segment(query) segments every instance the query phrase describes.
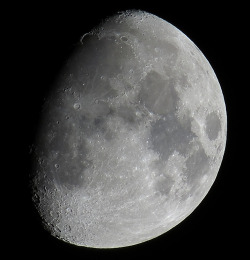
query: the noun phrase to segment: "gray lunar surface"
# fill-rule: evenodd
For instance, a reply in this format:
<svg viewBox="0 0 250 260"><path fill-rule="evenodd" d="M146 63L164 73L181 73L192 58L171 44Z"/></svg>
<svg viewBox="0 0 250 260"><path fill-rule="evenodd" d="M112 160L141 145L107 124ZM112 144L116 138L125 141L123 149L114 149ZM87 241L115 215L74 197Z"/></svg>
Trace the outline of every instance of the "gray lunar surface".
<svg viewBox="0 0 250 260"><path fill-rule="evenodd" d="M140 11L127 11L109 18L91 32L84 35L58 77L57 81L44 107L35 145L35 159L34 174L32 178L33 200L46 228L54 236L69 243L81 246L100 248L112 248L129 246L149 240L166 232L182 221L196 208L206 195L215 179L222 161L226 140L226 110L223 95L214 71L204 56L191 40L175 27L162 19L151 14Z"/></svg>

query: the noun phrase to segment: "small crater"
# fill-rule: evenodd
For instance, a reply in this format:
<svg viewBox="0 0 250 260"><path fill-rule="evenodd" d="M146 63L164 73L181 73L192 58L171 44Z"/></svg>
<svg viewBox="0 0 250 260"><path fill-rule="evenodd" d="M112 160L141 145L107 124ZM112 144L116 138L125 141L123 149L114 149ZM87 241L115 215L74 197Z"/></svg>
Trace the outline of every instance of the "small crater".
<svg viewBox="0 0 250 260"><path fill-rule="evenodd" d="M71 232L71 227L69 225L65 225L64 228L65 231L67 232Z"/></svg>
<svg viewBox="0 0 250 260"><path fill-rule="evenodd" d="M32 196L33 201L36 205L40 204L41 201L40 198L38 194L34 194L33 198Z"/></svg>
<svg viewBox="0 0 250 260"><path fill-rule="evenodd" d="M81 106L80 103L75 103L74 106L75 111L76 110L80 110Z"/></svg>
<svg viewBox="0 0 250 260"><path fill-rule="evenodd" d="M216 112L213 112L208 115L207 114L206 121L206 131L207 135L210 140L215 140L218 136L219 132L221 129L221 123L219 118Z"/></svg>
<svg viewBox="0 0 250 260"><path fill-rule="evenodd" d="M44 159L42 158L38 158L38 162L41 166L44 162Z"/></svg>
<svg viewBox="0 0 250 260"><path fill-rule="evenodd" d="M124 36L123 37L122 35L121 40L125 42L128 41L128 38Z"/></svg>
<svg viewBox="0 0 250 260"><path fill-rule="evenodd" d="M66 211L67 213L72 211L71 210L70 208L66 208Z"/></svg>

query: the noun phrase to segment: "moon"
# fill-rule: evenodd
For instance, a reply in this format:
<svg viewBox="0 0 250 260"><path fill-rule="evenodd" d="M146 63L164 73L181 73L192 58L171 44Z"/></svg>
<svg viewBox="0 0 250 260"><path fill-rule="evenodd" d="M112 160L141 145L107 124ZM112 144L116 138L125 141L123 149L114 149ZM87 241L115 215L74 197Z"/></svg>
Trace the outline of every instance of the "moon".
<svg viewBox="0 0 250 260"><path fill-rule="evenodd" d="M135 245L152 239L170 230L190 215L205 197L215 180L220 167L225 149L227 125L226 109L223 94L217 78L210 64L195 44L183 33L171 24L156 16L146 12L133 10L122 12L108 18L90 32L83 35L61 71L42 109L40 122L34 144L34 165L31 178L32 199L46 229L54 236L61 240L75 245L96 248L115 248Z"/></svg>

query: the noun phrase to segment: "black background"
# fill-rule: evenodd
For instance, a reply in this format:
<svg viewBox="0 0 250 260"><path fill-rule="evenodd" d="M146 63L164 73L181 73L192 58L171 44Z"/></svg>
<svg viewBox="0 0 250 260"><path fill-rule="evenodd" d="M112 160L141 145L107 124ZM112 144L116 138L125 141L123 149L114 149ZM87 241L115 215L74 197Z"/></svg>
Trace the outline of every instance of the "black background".
<svg viewBox="0 0 250 260"><path fill-rule="evenodd" d="M123 259L132 258L148 259L162 257L166 259L188 257L186 258L225 257L234 256L240 259L246 250L245 235L246 220L245 213L247 204L243 202L245 190L243 186L248 172L244 169L243 148L245 142L243 138L247 133L241 123L249 118L243 114L248 111L244 106L243 98L247 93L247 86L242 80L245 64L241 60L246 55L247 42L246 21L244 13L246 6L239 4L220 4L200 1L199 5L190 1L184 5L181 3L171 4L167 1L140 3L135 1L123 3L103 1L101 3L85 1L77 4L70 1L54 4L34 1L29 3L10 6L5 10L9 13L6 27L10 35L8 39L11 47L10 70L8 89L12 105L5 114L10 115L4 126L11 136L10 141L10 151L6 152L7 156L12 159L8 168L8 175L11 179L7 186L7 204L5 211L7 216L6 225L8 229L5 247L9 255L15 257L57 259L79 258L84 259L100 259L106 257L110 259ZM187 35L199 48L210 62L220 82L225 99L228 116L228 134L225 155L217 179L207 196L193 213L181 223L165 234L153 240L131 247L108 250L92 249L74 246L63 242L49 235L42 227L38 216L32 205L28 185L28 175L31 163L29 152L35 133L42 103L65 58L71 53L73 46L83 34L88 32L101 21L110 15L128 9L138 9L150 12L166 20L174 25Z"/></svg>

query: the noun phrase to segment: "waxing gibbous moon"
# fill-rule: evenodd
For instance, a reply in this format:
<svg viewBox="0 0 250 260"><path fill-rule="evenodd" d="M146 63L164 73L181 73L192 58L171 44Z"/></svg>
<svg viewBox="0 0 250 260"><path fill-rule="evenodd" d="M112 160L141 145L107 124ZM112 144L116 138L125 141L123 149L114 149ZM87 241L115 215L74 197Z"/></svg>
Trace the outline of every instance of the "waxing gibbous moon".
<svg viewBox="0 0 250 260"><path fill-rule="evenodd" d="M34 147L34 165L32 177L32 198L46 229L54 236L62 240L75 245L97 248L113 248L131 246L154 238L168 231L190 215L207 194L215 179L222 161L226 140L226 110L222 91L213 69L202 53L188 37L171 24L154 15L140 11L125 11L107 19L99 26L83 36L64 66L42 110L41 119Z"/></svg>

